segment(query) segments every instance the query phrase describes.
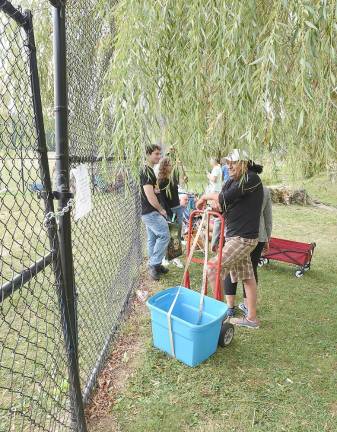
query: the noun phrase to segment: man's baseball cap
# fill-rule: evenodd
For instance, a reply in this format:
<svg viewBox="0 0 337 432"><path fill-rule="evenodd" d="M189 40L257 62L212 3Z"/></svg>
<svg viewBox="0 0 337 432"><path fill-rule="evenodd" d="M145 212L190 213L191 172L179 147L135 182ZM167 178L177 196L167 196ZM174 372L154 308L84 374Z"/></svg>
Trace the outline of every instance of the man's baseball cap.
<svg viewBox="0 0 337 432"><path fill-rule="evenodd" d="M247 152L245 150L237 149L233 149L225 158L226 161L234 162L243 161L249 161L249 157Z"/></svg>

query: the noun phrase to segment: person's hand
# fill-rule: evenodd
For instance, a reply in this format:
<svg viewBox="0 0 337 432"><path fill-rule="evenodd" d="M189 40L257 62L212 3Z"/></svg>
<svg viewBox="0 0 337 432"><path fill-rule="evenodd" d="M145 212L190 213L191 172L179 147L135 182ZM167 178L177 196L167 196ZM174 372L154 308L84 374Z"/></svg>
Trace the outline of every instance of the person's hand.
<svg viewBox="0 0 337 432"><path fill-rule="evenodd" d="M210 204L211 204L211 206L212 210L217 212L221 212L221 208L219 202L214 200L212 200Z"/></svg>
<svg viewBox="0 0 337 432"><path fill-rule="evenodd" d="M200 210L204 209L206 202L204 198L202 196L196 203L196 209Z"/></svg>
<svg viewBox="0 0 337 432"><path fill-rule="evenodd" d="M183 178L184 183L188 183L188 177L185 175Z"/></svg>
<svg viewBox="0 0 337 432"><path fill-rule="evenodd" d="M167 219L167 212L163 209L162 209L158 212L166 219Z"/></svg>

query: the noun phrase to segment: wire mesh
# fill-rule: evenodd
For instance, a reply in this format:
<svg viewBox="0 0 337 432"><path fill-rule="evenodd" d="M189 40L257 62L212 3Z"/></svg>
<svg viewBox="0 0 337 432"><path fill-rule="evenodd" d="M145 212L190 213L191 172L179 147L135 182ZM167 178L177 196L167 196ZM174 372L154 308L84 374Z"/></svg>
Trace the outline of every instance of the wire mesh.
<svg viewBox="0 0 337 432"><path fill-rule="evenodd" d="M68 374L58 290L59 281L56 277L52 264L57 260L44 223L45 207L41 194L44 189L44 181L40 172L41 167L34 113L29 60L29 28L25 30L0 9L0 180L0 249L1 253L0 276L0 365L0 431L43 431L70 430L70 412Z"/></svg>
<svg viewBox="0 0 337 432"><path fill-rule="evenodd" d="M93 0L81 0L67 3L66 17L69 112L69 130L70 154L73 160L72 167L76 167L78 163L86 163L90 172L93 206L91 213L85 218L72 222L72 232L75 280L78 297L78 322L80 375L85 401L87 401L99 371L103 364L113 337L126 305L127 301L138 276L141 257L141 239L139 195L136 185L129 180L125 169L117 166L113 161L105 162L98 160L100 140L98 130L104 71L109 59L101 56L98 47L108 29L97 9L97 2Z"/></svg>
<svg viewBox="0 0 337 432"><path fill-rule="evenodd" d="M94 0L68 1L66 9L68 97L69 101L69 151L73 169L81 163L87 164L90 174L93 207L89 215L77 221L72 218L72 249L74 264L74 277L78 300L77 310L79 365L70 364L69 343L70 334L63 311L66 306L61 293L60 257L56 232L46 225L46 179L44 173L48 171L54 173L54 154L49 153L49 165L44 167L37 141L42 131L37 131L36 115L34 111L29 57L31 50L28 35L32 28L24 28L3 12L2 7L8 1L0 0L0 203L0 249L1 253L0 282L0 313L1 317L0 338L0 431L49 431L80 430L83 425L75 424L78 410L72 390L74 383L73 367L78 367L84 402L88 401L134 286L137 281L142 254L142 236L138 187L129 177L126 169L116 165L113 161L103 162L99 154L100 143L98 129L104 70L110 59L100 55L98 48L101 39L111 27L107 28ZM16 18L22 15L20 10L15 10Z"/></svg>

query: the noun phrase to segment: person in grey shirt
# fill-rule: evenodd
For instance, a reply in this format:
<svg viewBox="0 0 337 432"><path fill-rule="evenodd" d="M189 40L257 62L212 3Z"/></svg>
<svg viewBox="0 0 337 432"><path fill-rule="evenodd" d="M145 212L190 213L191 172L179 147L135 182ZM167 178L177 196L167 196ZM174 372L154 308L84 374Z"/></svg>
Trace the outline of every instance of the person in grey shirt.
<svg viewBox="0 0 337 432"><path fill-rule="evenodd" d="M270 191L267 187L263 187L264 194L259 227L259 241L256 247L251 254L251 259L256 281L258 283L257 267L263 250L267 252L272 230L272 204ZM229 274L224 280L225 288L226 302L228 306L227 317L231 317L234 316L235 310L235 306L234 306L237 287L237 283L233 283ZM238 307L246 315L248 311L246 304L246 296L244 286L243 289L244 303L240 303Z"/></svg>

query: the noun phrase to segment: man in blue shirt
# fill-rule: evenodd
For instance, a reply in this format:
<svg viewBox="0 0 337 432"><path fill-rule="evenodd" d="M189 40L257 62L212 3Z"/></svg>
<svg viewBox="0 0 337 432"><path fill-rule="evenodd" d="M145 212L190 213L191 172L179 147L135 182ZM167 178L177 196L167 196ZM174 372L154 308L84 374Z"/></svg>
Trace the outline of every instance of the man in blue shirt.
<svg viewBox="0 0 337 432"><path fill-rule="evenodd" d="M229 173L225 158L222 158L221 160L222 168L221 166L223 177L223 182L226 182L229 178Z"/></svg>

